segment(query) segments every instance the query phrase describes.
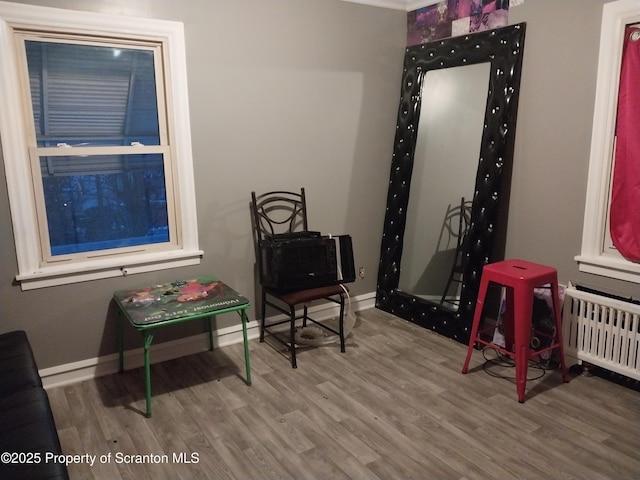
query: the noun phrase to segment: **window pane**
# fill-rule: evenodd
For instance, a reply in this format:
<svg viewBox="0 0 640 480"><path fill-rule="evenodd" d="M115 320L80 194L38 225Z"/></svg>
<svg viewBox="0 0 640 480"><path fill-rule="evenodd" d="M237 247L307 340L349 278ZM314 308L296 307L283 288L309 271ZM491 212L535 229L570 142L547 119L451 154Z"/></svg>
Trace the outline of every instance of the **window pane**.
<svg viewBox="0 0 640 480"><path fill-rule="evenodd" d="M105 155L86 156L40 157L40 161L50 241L52 256L164 242L169 242L169 235L163 158L161 154Z"/></svg>
<svg viewBox="0 0 640 480"><path fill-rule="evenodd" d="M38 146L54 146L58 144L98 146L111 145L130 145L133 141L148 145L159 145L158 112L154 65L154 52L149 50L75 44L55 43L27 40L25 42L35 129Z"/></svg>

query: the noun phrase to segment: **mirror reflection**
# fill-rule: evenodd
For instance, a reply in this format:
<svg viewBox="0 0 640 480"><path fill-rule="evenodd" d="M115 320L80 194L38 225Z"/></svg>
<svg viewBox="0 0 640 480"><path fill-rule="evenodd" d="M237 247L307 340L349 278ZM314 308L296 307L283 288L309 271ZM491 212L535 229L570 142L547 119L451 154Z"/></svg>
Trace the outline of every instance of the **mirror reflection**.
<svg viewBox="0 0 640 480"><path fill-rule="evenodd" d="M407 215L398 289L402 291L454 310L458 308L462 281L465 235L469 225L471 203L473 198L484 121L491 64L487 62L428 71L424 78L421 93L422 97L414 158L412 180L407 209Z"/></svg>

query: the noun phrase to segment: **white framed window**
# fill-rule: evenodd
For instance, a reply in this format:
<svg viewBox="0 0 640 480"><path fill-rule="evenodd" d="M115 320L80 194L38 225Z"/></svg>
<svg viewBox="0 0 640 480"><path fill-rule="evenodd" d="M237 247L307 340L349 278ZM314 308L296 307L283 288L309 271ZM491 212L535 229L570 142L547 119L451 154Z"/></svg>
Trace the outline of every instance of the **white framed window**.
<svg viewBox="0 0 640 480"><path fill-rule="evenodd" d="M183 24L175 22L117 16L0 2L0 130L18 263L17 279L24 290L116 276L200 263L203 252L199 249L192 162Z"/></svg>
<svg viewBox="0 0 640 480"><path fill-rule="evenodd" d="M613 245L609 231L609 213L615 142L615 128L624 31L626 26L640 22L640 13L637 0L620 0L604 4L601 30L599 60L591 147L581 253L575 257L581 271L633 282L640 283L640 264L629 261L620 255Z"/></svg>

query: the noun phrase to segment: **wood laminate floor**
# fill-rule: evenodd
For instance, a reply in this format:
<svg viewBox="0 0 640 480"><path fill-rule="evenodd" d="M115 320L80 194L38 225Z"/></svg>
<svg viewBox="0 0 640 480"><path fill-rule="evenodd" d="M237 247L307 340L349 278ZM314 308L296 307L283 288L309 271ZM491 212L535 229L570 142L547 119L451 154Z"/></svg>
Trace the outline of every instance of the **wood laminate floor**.
<svg viewBox="0 0 640 480"><path fill-rule="evenodd" d="M460 372L466 352L466 346L373 308L358 314L358 320L343 355L337 344L299 350L297 370L275 348L255 340L250 342L253 386L245 385L242 344L152 365L153 418L143 416L145 398L142 368L48 390L64 453L86 455L68 467L72 479L451 479L455 480L524 479L640 479L640 392L595 376L572 375L571 383L563 384L559 372L530 369L530 378L545 374L540 378L528 381L526 403L518 404L510 367L492 367L485 371L483 353L475 350L468 375ZM96 455L92 467L88 455Z"/></svg>

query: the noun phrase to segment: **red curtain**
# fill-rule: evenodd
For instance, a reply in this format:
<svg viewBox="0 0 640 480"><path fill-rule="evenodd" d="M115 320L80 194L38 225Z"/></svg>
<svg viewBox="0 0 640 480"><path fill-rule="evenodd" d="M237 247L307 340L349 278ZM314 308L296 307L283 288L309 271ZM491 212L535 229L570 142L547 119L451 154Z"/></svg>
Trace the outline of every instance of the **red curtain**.
<svg viewBox="0 0 640 480"><path fill-rule="evenodd" d="M610 212L610 230L613 243L619 252L627 259L634 262L640 262L640 26L626 27L622 59L617 113L616 136L616 148Z"/></svg>

